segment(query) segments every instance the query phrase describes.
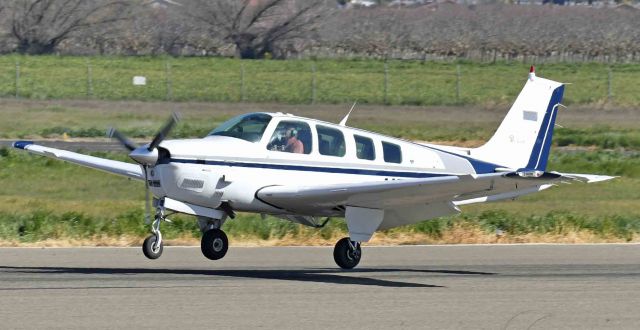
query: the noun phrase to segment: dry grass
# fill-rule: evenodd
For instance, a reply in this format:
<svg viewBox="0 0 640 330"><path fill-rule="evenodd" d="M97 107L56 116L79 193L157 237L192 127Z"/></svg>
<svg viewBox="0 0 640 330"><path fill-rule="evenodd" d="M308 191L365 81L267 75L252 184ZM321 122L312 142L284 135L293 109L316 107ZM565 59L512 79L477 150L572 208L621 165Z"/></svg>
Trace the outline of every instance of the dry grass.
<svg viewBox="0 0 640 330"><path fill-rule="evenodd" d="M477 227L466 225L456 225L437 239L424 233L407 232L397 233L376 233L370 242L365 244L369 246L428 245L471 244L504 244L527 243L553 243L572 244L595 243L640 243L640 234L634 234L632 239L628 240L616 237L602 237L588 231L573 231L562 234L539 234L531 233L523 235L498 235L484 231ZM41 241L25 243L11 240L0 241L0 247L132 247L141 246L144 238L130 236L112 237L98 237L75 239L49 239ZM342 236L323 238L319 236L310 237L296 237L288 235L279 239L271 239L265 240L254 237L230 237L230 246L243 247L301 246L333 246ZM200 246L200 239L185 235L174 239L165 240L165 246Z"/></svg>

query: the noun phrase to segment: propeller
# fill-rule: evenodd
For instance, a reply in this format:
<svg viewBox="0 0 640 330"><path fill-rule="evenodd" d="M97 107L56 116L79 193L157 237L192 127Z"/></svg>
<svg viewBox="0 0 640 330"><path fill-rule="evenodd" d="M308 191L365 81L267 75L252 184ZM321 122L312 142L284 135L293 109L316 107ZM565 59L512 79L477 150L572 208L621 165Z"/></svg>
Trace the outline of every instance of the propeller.
<svg viewBox="0 0 640 330"><path fill-rule="evenodd" d="M108 137L117 139L124 147L130 151L132 151L139 147L133 142L120 132L114 128L110 128L107 133Z"/></svg>
<svg viewBox="0 0 640 330"><path fill-rule="evenodd" d="M158 133L157 133L147 149L149 151L151 151L158 147L158 146L168 135L175 125L179 122L180 118L178 113L174 112L167 122L165 124Z"/></svg>
<svg viewBox="0 0 640 330"><path fill-rule="evenodd" d="M171 131L180 120L179 114L174 112L165 124L156 134L153 139L148 145L140 146L133 142L115 128L110 128L107 133L108 137L118 140L126 149L130 151L129 156L143 167L145 179L145 223L150 223L150 214L151 210L150 201L149 183L147 170L149 166L155 166L159 159L158 145L168 136Z"/></svg>
<svg viewBox="0 0 640 330"><path fill-rule="evenodd" d="M135 161L141 165L146 166L152 166L156 164L159 156L158 147L163 140L164 140L179 121L180 117L177 113L173 113L172 115L162 128L158 131L150 143L144 146L139 146L128 138L115 128L110 128L107 134L109 137L118 140L126 149L130 151L129 156Z"/></svg>

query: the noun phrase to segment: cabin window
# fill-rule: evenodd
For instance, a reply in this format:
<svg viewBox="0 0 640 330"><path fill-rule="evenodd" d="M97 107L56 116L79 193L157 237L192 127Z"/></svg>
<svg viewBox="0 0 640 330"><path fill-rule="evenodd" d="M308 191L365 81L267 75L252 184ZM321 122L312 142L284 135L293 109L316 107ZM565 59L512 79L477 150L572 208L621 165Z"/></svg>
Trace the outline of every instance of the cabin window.
<svg viewBox="0 0 640 330"><path fill-rule="evenodd" d="M251 142L257 142L261 140L265 130L272 118L270 115L259 113L253 113L235 117L222 124L211 132L208 134L211 136L225 136L237 138Z"/></svg>
<svg viewBox="0 0 640 330"><path fill-rule="evenodd" d="M345 142L343 133L340 130L328 127L322 126L317 126L316 129L317 129L319 145L319 151L321 155L334 156L341 157L345 155Z"/></svg>
<svg viewBox="0 0 640 330"><path fill-rule="evenodd" d="M307 123L299 121L281 121L277 126L267 146L268 150L304 154L308 154L311 152L312 140L310 127Z"/></svg>
<svg viewBox="0 0 640 330"><path fill-rule="evenodd" d="M401 149L398 145L386 142L382 142L383 150L384 161L390 163L400 163L402 162L402 158Z"/></svg>
<svg viewBox="0 0 640 330"><path fill-rule="evenodd" d="M361 159L370 160L375 160L375 150L373 140L369 138L361 136L354 135L356 148L356 154L357 158Z"/></svg>

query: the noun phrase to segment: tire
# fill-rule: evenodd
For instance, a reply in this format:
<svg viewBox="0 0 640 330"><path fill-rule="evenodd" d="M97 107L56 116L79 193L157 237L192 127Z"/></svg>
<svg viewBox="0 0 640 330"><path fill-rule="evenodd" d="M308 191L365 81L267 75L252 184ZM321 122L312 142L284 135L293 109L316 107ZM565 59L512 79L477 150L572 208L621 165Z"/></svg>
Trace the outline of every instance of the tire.
<svg viewBox="0 0 640 330"><path fill-rule="evenodd" d="M157 238L155 235L151 235L144 240L142 247L143 253L148 259L152 259L153 260L158 258L162 255L163 249L163 243L161 242L159 247L154 248L154 246L157 240Z"/></svg>
<svg viewBox="0 0 640 330"><path fill-rule="evenodd" d="M343 269L351 269L358 265L362 256L361 249L360 245L358 244L356 249L352 249L349 238L343 238L336 243L333 254L336 264Z"/></svg>
<svg viewBox="0 0 640 330"><path fill-rule="evenodd" d="M217 229L210 229L204 233L201 242L201 250L203 255L207 258L211 260L218 260L222 258L226 255L228 248L228 239L226 235L223 230Z"/></svg>

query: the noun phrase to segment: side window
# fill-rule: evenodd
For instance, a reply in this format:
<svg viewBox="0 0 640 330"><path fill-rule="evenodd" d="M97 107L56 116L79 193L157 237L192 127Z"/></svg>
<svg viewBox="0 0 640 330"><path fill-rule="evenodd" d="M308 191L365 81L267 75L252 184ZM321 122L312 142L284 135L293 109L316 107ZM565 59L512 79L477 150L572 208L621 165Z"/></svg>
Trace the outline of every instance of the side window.
<svg viewBox="0 0 640 330"><path fill-rule="evenodd" d="M402 162L402 158L401 149L398 145L386 142L382 142L383 149L384 161L390 163L400 163Z"/></svg>
<svg viewBox="0 0 640 330"><path fill-rule="evenodd" d="M312 140L310 127L307 123L299 121L281 121L277 126L266 148L273 151L289 152L291 153L308 154L311 152Z"/></svg>
<svg viewBox="0 0 640 330"><path fill-rule="evenodd" d="M343 133L340 130L323 126L317 126L318 139L319 143L319 151L321 155L336 156L341 157L345 155L345 142Z"/></svg>
<svg viewBox="0 0 640 330"><path fill-rule="evenodd" d="M357 158L361 159L370 160L375 160L375 150L373 140L369 138L361 136L354 135L356 148L356 154Z"/></svg>

